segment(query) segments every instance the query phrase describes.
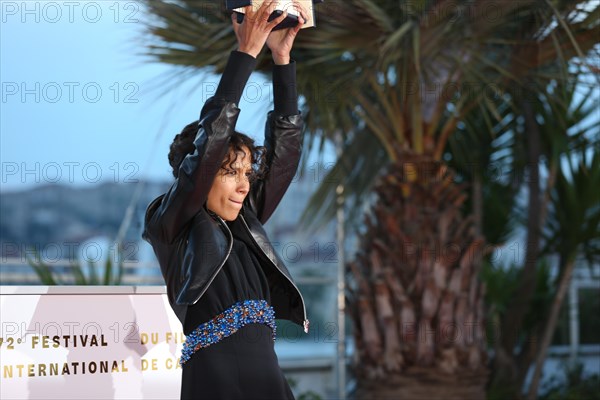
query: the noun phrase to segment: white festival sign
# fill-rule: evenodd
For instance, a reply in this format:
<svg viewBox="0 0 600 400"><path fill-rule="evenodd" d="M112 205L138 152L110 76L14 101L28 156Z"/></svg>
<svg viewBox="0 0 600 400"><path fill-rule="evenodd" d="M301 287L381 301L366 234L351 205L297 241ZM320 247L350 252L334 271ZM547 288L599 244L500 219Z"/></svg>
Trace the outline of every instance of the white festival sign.
<svg viewBox="0 0 600 400"><path fill-rule="evenodd" d="M179 399L180 393L181 369L178 362L184 338L181 325L169 306L163 287L101 286L0 286L0 398L21 399L59 398L66 399L98 398L111 399Z"/></svg>

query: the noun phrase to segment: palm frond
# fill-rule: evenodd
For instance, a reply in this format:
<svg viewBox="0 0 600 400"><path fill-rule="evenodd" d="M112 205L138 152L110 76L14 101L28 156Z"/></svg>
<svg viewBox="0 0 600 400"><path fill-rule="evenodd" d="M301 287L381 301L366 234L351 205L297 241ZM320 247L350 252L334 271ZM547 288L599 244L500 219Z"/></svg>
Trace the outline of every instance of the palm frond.
<svg viewBox="0 0 600 400"><path fill-rule="evenodd" d="M494 87L501 100L517 108L514 99L523 94L523 82L535 82L536 88L524 88L531 92L543 90L553 80L566 80L570 60L587 55L596 45L600 27L592 17L598 13L598 7L586 10L576 7L580 2L549 4L530 0L501 0L494 3L496 14L491 19L484 1L458 3L448 0L399 3L395 1L350 0L346 2L326 2L316 6L318 28L303 30L297 39L292 56L298 63L298 91L301 97L301 110L305 116L309 147L323 148L326 142L340 135L347 143L352 140L375 149L356 153L355 163L376 166L376 161L363 159L385 148L388 156L379 160L379 171L395 153L392 148L405 145L412 150L431 153L439 159L458 124L483 105L496 120L501 116L498 103L485 97L485 91L474 88ZM155 17L148 25L148 33L156 40L147 48L149 55L162 62L190 68L189 73L205 68L219 74L236 43L229 18L222 6L201 7L196 0L183 0L176 2L147 0L148 11ZM268 53L259 55L257 70L266 74L271 68ZM315 207L309 215L318 215L318 208L329 202L310 202ZM370 141L360 139L360 134L374 135ZM471 89L471 94L465 95L464 87ZM181 74L185 80L191 75Z"/></svg>

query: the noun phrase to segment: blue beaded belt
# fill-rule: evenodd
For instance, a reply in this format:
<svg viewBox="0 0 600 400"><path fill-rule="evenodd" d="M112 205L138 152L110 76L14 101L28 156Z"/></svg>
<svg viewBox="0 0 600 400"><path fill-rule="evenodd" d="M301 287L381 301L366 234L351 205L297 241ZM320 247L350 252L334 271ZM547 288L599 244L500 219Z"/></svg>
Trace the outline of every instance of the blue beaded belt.
<svg viewBox="0 0 600 400"><path fill-rule="evenodd" d="M275 314L273 308L264 300L245 300L236 303L210 320L198 326L193 332L186 336L186 340L183 346L180 364L182 365L189 360L195 351L207 347L220 341L236 332L245 325L253 323L263 323L271 327L273 340L275 340L276 335Z"/></svg>

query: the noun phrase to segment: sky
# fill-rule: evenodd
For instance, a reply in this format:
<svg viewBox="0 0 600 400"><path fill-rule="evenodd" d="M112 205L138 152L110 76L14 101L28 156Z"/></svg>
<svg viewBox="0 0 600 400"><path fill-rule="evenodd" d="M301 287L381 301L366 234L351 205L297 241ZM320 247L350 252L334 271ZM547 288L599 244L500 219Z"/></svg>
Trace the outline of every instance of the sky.
<svg viewBox="0 0 600 400"><path fill-rule="evenodd" d="M167 158L169 144L182 127L197 118L203 103L217 85L219 77L207 72L198 72L198 76L176 90L162 94L156 83L174 67L152 62L143 55L149 37L143 34L143 21L146 16L142 4L134 1L1 1L0 50L0 79L1 83L0 116L0 150L2 191L20 191L42 184L59 183L83 186L107 182L130 183L139 179L170 180L171 174ZM252 74L240 103L241 113L237 127L261 143L266 112L271 108L270 83L258 74Z"/></svg>

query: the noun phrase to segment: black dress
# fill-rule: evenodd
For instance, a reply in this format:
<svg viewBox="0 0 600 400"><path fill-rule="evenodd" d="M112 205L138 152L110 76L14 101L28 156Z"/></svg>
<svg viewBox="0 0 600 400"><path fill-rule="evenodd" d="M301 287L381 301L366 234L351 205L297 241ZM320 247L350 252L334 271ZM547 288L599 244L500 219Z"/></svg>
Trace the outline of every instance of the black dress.
<svg viewBox="0 0 600 400"><path fill-rule="evenodd" d="M274 348L273 331L268 325L260 323L252 323L242 327L230 336L208 346L199 349L183 364L181 394L181 399L295 399L280 368ZM195 305L189 306L184 325L184 332L187 336L201 324L207 322L234 304L244 300L264 300L270 304L269 283L248 236L243 234L234 236L231 254L203 296Z"/></svg>

